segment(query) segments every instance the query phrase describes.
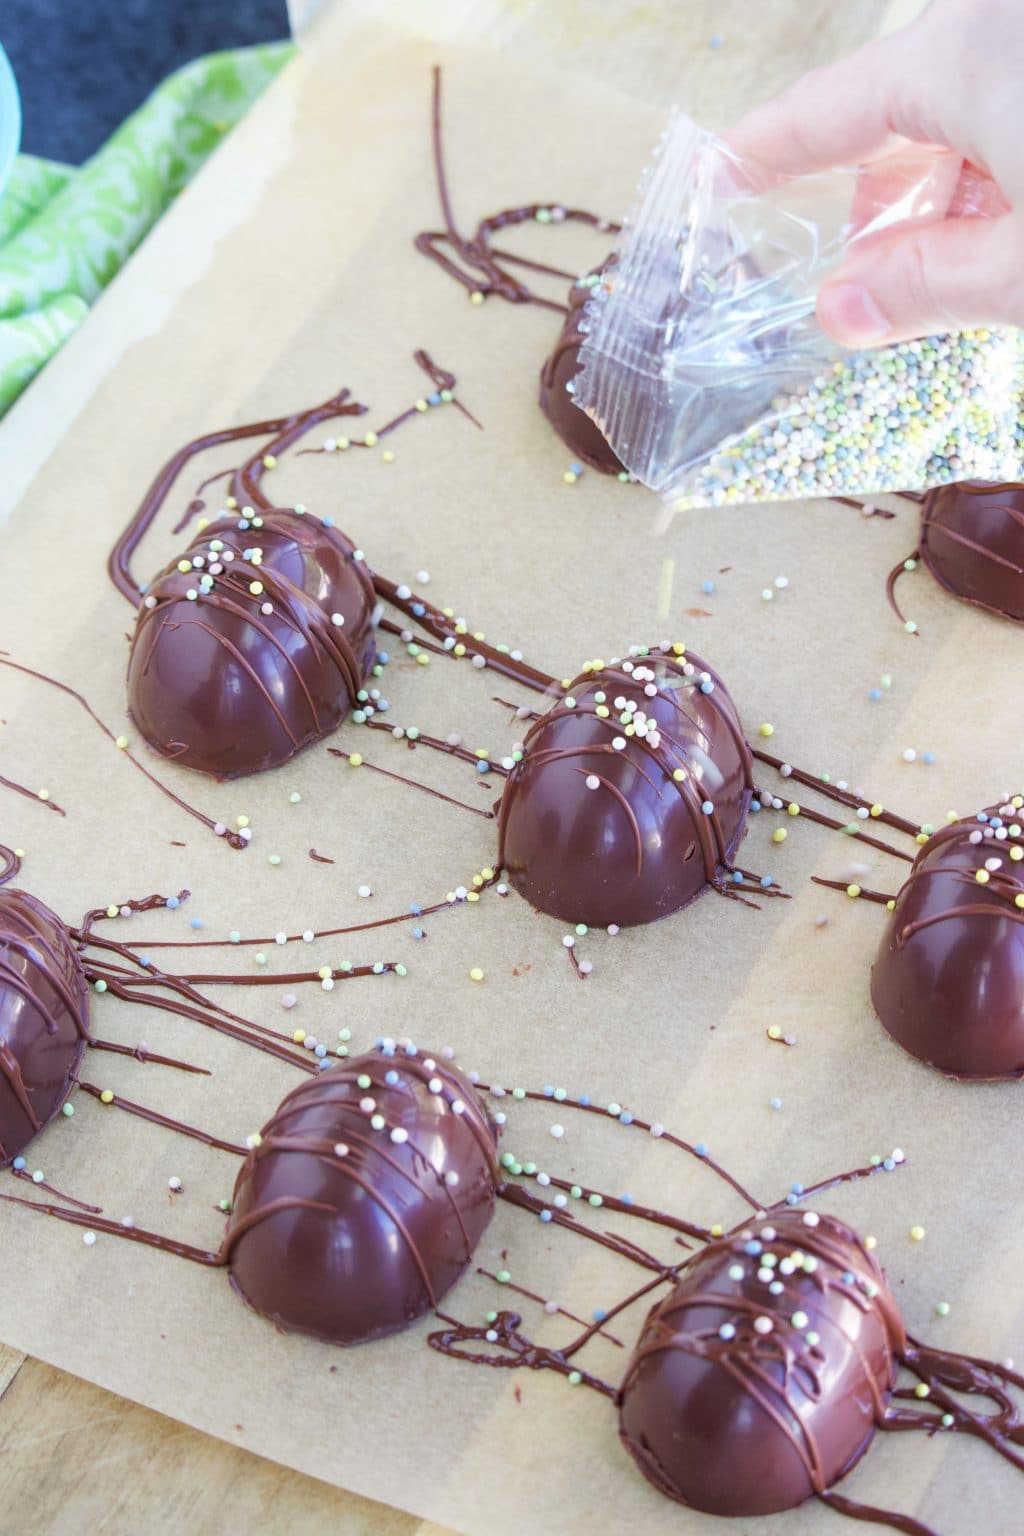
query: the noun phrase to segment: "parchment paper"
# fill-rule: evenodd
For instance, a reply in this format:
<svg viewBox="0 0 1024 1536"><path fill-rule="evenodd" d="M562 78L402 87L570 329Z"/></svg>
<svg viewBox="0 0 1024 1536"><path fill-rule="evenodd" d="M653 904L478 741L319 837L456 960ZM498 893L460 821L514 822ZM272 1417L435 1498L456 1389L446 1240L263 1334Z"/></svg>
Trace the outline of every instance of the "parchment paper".
<svg viewBox="0 0 1024 1536"><path fill-rule="evenodd" d="M338 27L308 63L289 155L194 290L175 299L167 325L127 351L3 528L0 648L81 687L116 729L123 728L123 675L132 613L104 578L105 554L160 461L194 433L311 403L346 382L382 422L422 392L409 354L424 345L456 373L482 434L453 410L433 411L395 438L392 465L369 453L296 460L276 472L281 499L332 512L382 571L410 582L426 567L432 596L558 674L641 641L682 637L726 677L750 733L771 720L782 756L841 777L922 821L974 809L1020 782L1023 763L1014 707L1020 633L948 600L920 573L904 594L922 633L910 640L884 606L883 575L916 541L912 510L887 523L827 504L691 515L653 537L653 500L592 475L564 486L568 455L535 409L535 375L559 328L556 315L490 303L479 309L411 249L411 233L437 220L425 131L432 46ZM862 883L895 890L902 866L798 820L780 848L764 815L744 843L744 863L779 877L794 897L753 912L710 895L659 927L580 941L594 974L581 985L562 948L563 926L497 895L430 921L420 944L405 925L341 942L268 949L268 970L350 960L401 959L410 974L305 990L287 1017L275 986L229 998L259 1020L300 1024L325 1039L350 1026L354 1045L405 1032L506 1084L558 1084L623 1104L708 1146L766 1199L903 1146L905 1168L829 1195L824 1206L876 1235L910 1328L942 1344L999 1357L1021 1350L1019 1088L951 1085L904 1056L872 1020L866 983L882 915L807 884L863 861ZM400 1338L345 1353L277 1333L235 1300L224 1276L107 1238L87 1249L74 1229L5 1207L0 1248L0 1334L6 1342L258 1453L468 1532L713 1532L725 1527L666 1502L643 1482L618 1446L609 1404L552 1377L468 1368L430 1352L424 1324ZM27 850L22 881L73 921L89 906L188 885L194 896L180 911L132 921L130 937L221 937L340 925L438 899L495 857L494 825L311 749L286 769L226 787L159 766L167 782L215 816L251 816L251 849L235 854L147 787L71 703L0 671L2 770L66 805L65 821L9 793L0 801L0 837ZM481 53L445 52L451 176L461 219L541 196L619 211L658 126L654 113L613 92ZM75 1118L52 1125L29 1155L53 1182L117 1215L206 1245L218 1242L234 1162L78 1095ZM257 1128L295 1077L289 1070L188 1024L101 998L93 1007L96 1032L209 1065L208 1080L92 1054L87 1078L231 1138ZM507 1100L506 1147L552 1171L708 1222L738 1220L743 1208L707 1172L634 1130ZM1019 1530L1020 1477L977 1442L882 1435L843 1491L919 1515L948 1536ZM478 1259L586 1317L635 1285L634 1271L578 1239L501 1208ZM522 695L469 664L416 666L394 645L383 685L394 721L499 750L518 733L492 698ZM491 798L470 770L348 726L334 742L484 806ZM531 230L529 250L575 267L604 253L572 231ZM819 1532L831 1518L814 1505L778 1519L741 1521L744 1536ZM467 1276L447 1304L467 1319L512 1300L490 1282ZM567 1339L574 1326L522 1304L529 1327L543 1339ZM177 548L166 518L138 568L154 569ZM195 467L172 502L176 515L202 472L229 465L230 452ZM251 951L223 950L209 967L256 971ZM665 559L675 561L669 618L657 616ZM626 1353L603 1345L593 1364L614 1374ZM906 745L937 753L934 766L901 761ZM798 1036L790 1051L767 1042L772 1023ZM893 687L879 705L866 697L886 671ZM769 604L759 594L781 574L790 582ZM629 1345L640 1314L615 1330ZM337 862L312 864L311 845Z"/></svg>

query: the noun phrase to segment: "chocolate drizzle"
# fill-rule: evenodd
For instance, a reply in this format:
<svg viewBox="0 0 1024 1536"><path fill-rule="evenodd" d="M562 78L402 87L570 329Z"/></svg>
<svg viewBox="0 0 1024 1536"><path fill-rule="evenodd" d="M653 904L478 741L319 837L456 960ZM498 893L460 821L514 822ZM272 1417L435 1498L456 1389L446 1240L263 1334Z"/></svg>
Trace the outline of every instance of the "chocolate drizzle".
<svg viewBox="0 0 1024 1536"><path fill-rule="evenodd" d="M890 605L899 618L904 619L894 593L898 578L916 562L922 562L946 592L998 616L1024 624L1024 484L966 481L938 487L926 493L921 502L919 545L906 560L900 562L889 575L886 589Z"/></svg>
<svg viewBox="0 0 1024 1536"><path fill-rule="evenodd" d="M924 844L894 902L871 976L871 995L878 1017L888 1033L917 1058L960 1078L1018 1078L1024 1075L1024 796L1016 795L973 817L940 827Z"/></svg>
<svg viewBox="0 0 1024 1536"><path fill-rule="evenodd" d="M38 791L34 791L0 774L0 785L44 806L51 811L63 817L67 814L65 809L48 797L42 797Z"/></svg>

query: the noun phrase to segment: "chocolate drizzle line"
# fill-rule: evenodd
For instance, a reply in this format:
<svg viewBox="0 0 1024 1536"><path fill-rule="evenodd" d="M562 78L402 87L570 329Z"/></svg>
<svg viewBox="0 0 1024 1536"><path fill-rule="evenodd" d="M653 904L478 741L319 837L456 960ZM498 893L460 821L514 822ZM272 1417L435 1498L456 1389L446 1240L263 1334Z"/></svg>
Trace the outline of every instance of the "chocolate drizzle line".
<svg viewBox="0 0 1024 1536"><path fill-rule="evenodd" d="M149 1107L135 1103L115 1093L104 1107L119 1108L139 1118L200 1142L212 1148L243 1157L247 1154L245 1148L167 1116ZM82 1081L79 1086L83 1092L100 1101L103 1091L98 1086Z"/></svg>
<svg viewBox="0 0 1024 1536"><path fill-rule="evenodd" d="M21 868L21 858L15 851L0 843L0 860L3 866L0 870L0 887L17 877Z"/></svg>
<svg viewBox="0 0 1024 1536"><path fill-rule="evenodd" d="M65 809L51 799L42 799L37 791L32 790L0 774L0 785L5 787L27 798L44 806L51 811L63 817L67 814Z"/></svg>
<svg viewBox="0 0 1024 1536"><path fill-rule="evenodd" d="M843 790L821 778L789 764L761 748L752 747L752 754L756 759L778 770L789 768L788 776L804 786L815 790L825 797L854 809L872 810L872 802L861 797L848 790ZM915 837L921 830L920 825L883 808L879 814L871 818Z"/></svg>
<svg viewBox="0 0 1024 1536"><path fill-rule="evenodd" d="M153 1052L143 1045L132 1046L116 1042L103 1040L92 1037L87 1041L89 1048L130 1057L141 1064L153 1064L167 1066L190 1074L212 1076L209 1069L184 1061Z"/></svg>
<svg viewBox="0 0 1024 1536"><path fill-rule="evenodd" d="M857 899L886 906L895 900L894 896L878 892L860 885ZM811 876L812 883L834 890L842 892L848 892L850 883L827 879L817 876Z"/></svg>
<svg viewBox="0 0 1024 1536"><path fill-rule="evenodd" d="M853 836L848 830L849 825L805 805L799 805L799 816L818 825ZM895 847L860 830L858 825L856 834L858 841L908 863L913 863L914 855ZM776 809L771 803L770 797L758 795L763 809Z"/></svg>
<svg viewBox="0 0 1024 1536"><path fill-rule="evenodd" d="M555 203L537 203L501 211L480 221L472 238L464 238L457 229L445 165L442 123L442 91L440 67L434 66L431 121L434 166L444 229L418 233L414 241L416 248L472 294L495 295L513 303L531 303L565 314L569 307L534 292L526 283L506 269L510 266L571 282L578 274L496 249L491 243L493 236L506 228L537 220L537 214L548 214L554 223L577 222L611 234L619 233L620 226L588 212Z"/></svg>
<svg viewBox="0 0 1024 1536"><path fill-rule="evenodd" d="M499 1281L497 1274L478 1266L476 1273L486 1278L503 1285L506 1289L544 1306L548 1305L545 1298L511 1280L512 1279ZM557 1314L577 1323L581 1326L586 1326L583 1319L557 1304L556 1309ZM599 1334L617 1347L624 1347L622 1341L602 1327Z"/></svg>
<svg viewBox="0 0 1024 1536"><path fill-rule="evenodd" d="M53 1195L59 1199L83 1211L95 1214L101 1214L102 1208L80 1200L58 1189L44 1179L35 1179L26 1169L10 1168L13 1176Z"/></svg>
<svg viewBox="0 0 1024 1536"><path fill-rule="evenodd" d="M0 654L0 665L23 674L63 693L74 700L94 722L113 745L117 747L117 739L114 733L96 713L83 695L68 685L48 675L15 662L5 654ZM179 796L154 775L128 748L118 748L119 755L123 757L167 798L188 814L212 831L223 824L216 822ZM227 829L219 834L233 849L242 850L248 845L237 832Z"/></svg>
<svg viewBox="0 0 1024 1536"><path fill-rule="evenodd" d="M439 800L470 812L485 819L494 820L495 813L470 804L448 795L411 777L399 774L371 762L364 757L361 766L388 778L415 788ZM341 757L347 757L345 753L329 747L331 754Z"/></svg>

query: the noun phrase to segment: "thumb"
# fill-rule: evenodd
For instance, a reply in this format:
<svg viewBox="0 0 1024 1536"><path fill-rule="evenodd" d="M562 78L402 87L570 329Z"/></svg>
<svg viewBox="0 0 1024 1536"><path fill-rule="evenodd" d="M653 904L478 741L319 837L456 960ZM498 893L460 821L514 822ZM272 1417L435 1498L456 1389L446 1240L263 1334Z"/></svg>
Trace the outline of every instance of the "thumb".
<svg viewBox="0 0 1024 1536"><path fill-rule="evenodd" d="M962 218L894 231L850 253L840 270L820 289L816 315L824 332L846 347L870 347L949 331L1002 324L1024 326L1024 274L1020 254L1024 231L1024 219L1017 213L992 220Z"/></svg>

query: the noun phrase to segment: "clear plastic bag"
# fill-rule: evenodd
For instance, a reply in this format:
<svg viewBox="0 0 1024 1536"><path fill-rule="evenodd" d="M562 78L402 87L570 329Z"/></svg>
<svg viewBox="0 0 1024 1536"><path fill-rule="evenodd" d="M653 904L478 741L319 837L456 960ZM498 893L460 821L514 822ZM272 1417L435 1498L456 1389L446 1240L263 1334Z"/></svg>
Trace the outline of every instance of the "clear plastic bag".
<svg viewBox="0 0 1024 1536"><path fill-rule="evenodd" d="M964 331L869 351L847 352L828 339L814 320L817 289L851 246L907 224L955 216L990 217L1002 211L992 187L949 151L912 145L867 167L771 181L755 165L740 162L723 142L676 113L644 178L612 265L592 291L573 400L595 420L628 470L675 508L834 495L870 495L963 479L1022 480L1024 336L1014 328Z"/></svg>

